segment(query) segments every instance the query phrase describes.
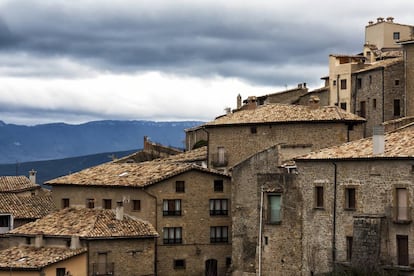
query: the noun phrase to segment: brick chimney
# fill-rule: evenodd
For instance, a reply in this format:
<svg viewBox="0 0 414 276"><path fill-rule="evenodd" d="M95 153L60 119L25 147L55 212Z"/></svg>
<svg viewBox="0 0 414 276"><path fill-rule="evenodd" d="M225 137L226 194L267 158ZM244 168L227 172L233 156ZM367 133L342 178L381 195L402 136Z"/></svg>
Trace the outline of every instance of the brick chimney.
<svg viewBox="0 0 414 276"><path fill-rule="evenodd" d="M43 235L39 234L40 235L36 235L35 238L35 248L40 248L44 246L44 244Z"/></svg>
<svg viewBox="0 0 414 276"><path fill-rule="evenodd" d="M71 238L70 249L79 249L80 247L80 241L79 236L72 236Z"/></svg>

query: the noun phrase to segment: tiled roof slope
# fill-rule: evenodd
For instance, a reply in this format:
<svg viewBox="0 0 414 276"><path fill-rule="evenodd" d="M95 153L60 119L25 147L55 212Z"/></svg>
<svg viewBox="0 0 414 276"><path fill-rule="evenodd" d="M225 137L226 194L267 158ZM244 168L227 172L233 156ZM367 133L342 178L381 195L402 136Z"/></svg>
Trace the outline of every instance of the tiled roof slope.
<svg viewBox="0 0 414 276"><path fill-rule="evenodd" d="M72 257L86 252L86 248L74 249L63 248L53 247L44 247L38 248L27 246L22 246L20 247L15 247L9 248L5 250L0 251L0 269L11 269L9 268L18 269L40 269L52 264L68 259Z"/></svg>
<svg viewBox="0 0 414 276"><path fill-rule="evenodd" d="M379 68L385 68L394 65L398 63L402 63L404 59L400 58L391 58L393 59L388 59L375 62L370 64L366 67L360 70L354 72L353 74L373 70Z"/></svg>
<svg viewBox="0 0 414 276"><path fill-rule="evenodd" d="M206 160L207 158L207 146L204 146L199 148L184 152L180 154L174 155L171 156L166 158L160 159L157 161L176 162L192 162Z"/></svg>
<svg viewBox="0 0 414 276"><path fill-rule="evenodd" d="M139 163L108 163L86 169L76 173L54 179L45 183L48 185L57 185L61 184L78 185L104 186L143 187L154 184L180 174L191 170L195 170L227 176L227 174L214 170L202 167L194 164L182 162L174 162L162 159L152 161Z"/></svg>
<svg viewBox="0 0 414 276"><path fill-rule="evenodd" d="M50 214L34 222L28 223L21 226L10 231L9 234L14 235L36 235L40 234L48 236L78 236L82 238L100 238L129 237L141 238L148 237L157 237L158 234L153 226L149 222L133 217L127 215L121 220L116 219L115 210L80 208L66 208Z"/></svg>
<svg viewBox="0 0 414 276"><path fill-rule="evenodd" d="M40 187L38 186L40 185L34 184L26 177L24 176L0 176L0 192L17 192L35 189Z"/></svg>
<svg viewBox="0 0 414 276"><path fill-rule="evenodd" d="M336 106L331 106L315 108L299 105L275 104L266 104L268 105L259 106L255 109L251 110L244 110L222 116L210 122L205 124L205 126L210 127L223 125L244 124L277 123L294 122L309 122L316 121L314 122L345 121L365 122L365 119L348 112Z"/></svg>
<svg viewBox="0 0 414 276"><path fill-rule="evenodd" d="M385 134L385 149L383 154L373 155L373 144L372 137L359 140L332 147L326 148L300 157L295 160L341 159L354 159L377 158L414 158L414 124L410 125L389 133Z"/></svg>
<svg viewBox="0 0 414 276"><path fill-rule="evenodd" d="M35 219L43 217L48 214L55 209L54 203L51 195L44 195L28 196L20 197L15 194L9 193L0 193L0 213L5 213L12 214L15 219Z"/></svg>

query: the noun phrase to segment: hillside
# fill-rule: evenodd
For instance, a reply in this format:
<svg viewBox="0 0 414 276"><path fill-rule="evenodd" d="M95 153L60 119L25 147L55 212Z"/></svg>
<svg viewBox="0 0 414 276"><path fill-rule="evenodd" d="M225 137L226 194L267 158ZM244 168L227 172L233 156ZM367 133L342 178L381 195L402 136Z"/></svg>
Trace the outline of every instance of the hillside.
<svg viewBox="0 0 414 276"><path fill-rule="evenodd" d="M0 121L0 164L13 164L34 161L57 159L94 154L97 153L117 151L124 151L143 147L143 136L148 136L151 141L174 147L183 148L185 137L184 129L193 127L202 123L195 121L171 122L137 121L101 121L89 122L84 124L72 125L62 123L58 123L28 126L9 124Z"/></svg>

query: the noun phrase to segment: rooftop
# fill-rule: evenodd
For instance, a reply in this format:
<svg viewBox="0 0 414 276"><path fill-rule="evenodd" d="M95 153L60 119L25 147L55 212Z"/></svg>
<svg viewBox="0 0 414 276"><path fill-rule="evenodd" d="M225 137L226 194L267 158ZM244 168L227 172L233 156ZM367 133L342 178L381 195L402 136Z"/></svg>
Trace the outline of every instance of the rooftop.
<svg viewBox="0 0 414 276"><path fill-rule="evenodd" d="M315 160L338 159L352 159L383 158L414 158L414 124L410 124L397 130L385 134L385 148L383 154L373 155L373 141L372 137L350 142L337 146L326 148L297 158L296 160Z"/></svg>
<svg viewBox="0 0 414 276"><path fill-rule="evenodd" d="M256 109L239 111L234 113L232 113L216 118L215 120L205 124L206 127L240 124L256 124L298 122L329 122L350 121L360 123L365 122L365 119L344 110L336 106L330 106L315 108L299 105L275 104L269 104L265 105L259 106Z"/></svg>
<svg viewBox="0 0 414 276"><path fill-rule="evenodd" d="M148 222L125 214L122 220L116 219L115 210L80 208L66 208L50 214L36 221L25 224L10 231L9 234L14 235L38 235L40 234L48 236L66 236L64 237L78 236L81 238L102 238L125 237L145 238L148 237L157 237L158 234L153 226Z"/></svg>
<svg viewBox="0 0 414 276"><path fill-rule="evenodd" d="M358 73L374 70L380 68L386 68L388 67L399 63L403 63L403 59L401 58L394 58L390 59L387 59L375 62L368 65L368 67L366 67L360 70L353 72L353 74Z"/></svg>
<svg viewBox="0 0 414 276"><path fill-rule="evenodd" d="M228 177L229 175L215 170L206 168L190 163L192 161L205 160L206 156L206 147L162 159L157 159L152 161L137 163L107 163L86 169L79 172L54 179L45 183L48 185L75 185L106 186L139 187L145 187L173 177L191 170L195 170L207 173L211 173Z"/></svg>
<svg viewBox="0 0 414 276"><path fill-rule="evenodd" d="M86 252L86 248L77 249L73 249L53 247L44 247L38 248L27 246L22 246L20 247L15 247L9 248L5 250L0 251L0 269L8 269L12 268L16 270L18 269L25 270L29 269L33 269L37 270L52 264L68 259L72 257Z"/></svg>
<svg viewBox="0 0 414 276"><path fill-rule="evenodd" d="M47 195L23 196L20 197L15 194L11 193L0 193L0 213L4 213L11 214L17 219L35 219L43 217L48 214L55 209L54 203L51 195Z"/></svg>
<svg viewBox="0 0 414 276"><path fill-rule="evenodd" d="M0 176L0 192L20 192L40 188L40 186L31 182L26 176Z"/></svg>

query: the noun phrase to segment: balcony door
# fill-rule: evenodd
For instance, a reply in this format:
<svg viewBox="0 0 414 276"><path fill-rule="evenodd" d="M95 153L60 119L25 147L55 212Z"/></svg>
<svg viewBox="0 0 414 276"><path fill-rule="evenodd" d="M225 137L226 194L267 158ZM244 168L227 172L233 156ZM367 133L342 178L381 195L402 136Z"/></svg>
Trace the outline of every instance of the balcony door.
<svg viewBox="0 0 414 276"><path fill-rule="evenodd" d="M205 276L216 276L218 275L217 266L217 260L213 259L210 259L205 262Z"/></svg>
<svg viewBox="0 0 414 276"><path fill-rule="evenodd" d="M408 202L407 189L405 188L398 188L397 191L397 220L400 221L407 221L408 219Z"/></svg>

